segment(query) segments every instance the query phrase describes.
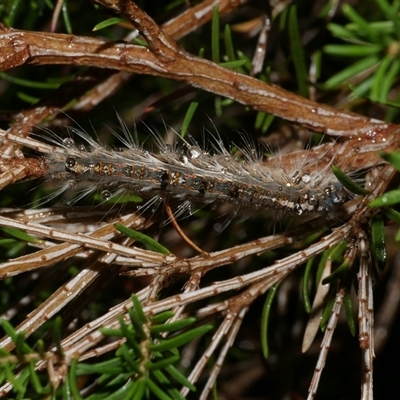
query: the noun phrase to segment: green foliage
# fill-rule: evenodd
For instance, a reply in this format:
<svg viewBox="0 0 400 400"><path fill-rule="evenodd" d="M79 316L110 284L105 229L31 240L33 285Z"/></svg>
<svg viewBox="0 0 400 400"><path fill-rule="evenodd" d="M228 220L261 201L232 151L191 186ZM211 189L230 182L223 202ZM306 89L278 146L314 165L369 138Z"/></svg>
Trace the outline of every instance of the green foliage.
<svg viewBox="0 0 400 400"><path fill-rule="evenodd" d="M385 269L387 260L387 255L386 246L384 225L384 221L383 216L378 214L370 222L371 242L371 246L372 256L375 264L379 271L381 272Z"/></svg>
<svg viewBox="0 0 400 400"><path fill-rule="evenodd" d="M212 325L204 325L196 328L186 329L195 322L195 318L188 318L168 323L172 313L165 313L148 318L144 313L141 305L136 296L132 295L134 307L128 311L130 319L128 323L121 317L119 321L120 329L102 329L103 334L112 337L124 338L124 342L117 351L113 359L93 364L81 363L74 368L74 376L71 375L71 386L73 386L77 376L96 376L96 382L102 390L85 398L90 399L144 399L151 398L150 393L160 400L183 399L176 387L177 383L187 387L194 392L195 388L174 365L180 360L179 347L199 337L212 329Z"/></svg>
<svg viewBox="0 0 400 400"><path fill-rule="evenodd" d="M356 325L353 311L353 307L350 293L353 282L350 261L344 256L348 245L344 240L336 246L322 253L315 275L315 283L317 286L320 280L328 259L332 264L334 271L321 282L324 285L332 283L338 284L339 280L341 285L345 285L346 289L344 297L344 302L347 320L350 332L354 337L356 330ZM314 263L314 259L310 259L306 266L303 278L303 300L307 312L310 313L312 309L310 292L309 288L311 287L310 280L313 276L312 269ZM335 291L331 289L321 318L320 326L324 330L330 316L335 298Z"/></svg>
<svg viewBox="0 0 400 400"><path fill-rule="evenodd" d="M275 297L280 281L278 283L272 286L268 291L264 304L263 311L261 317L261 342L263 353L264 358L269 358L268 333L268 328L270 312L272 303Z"/></svg>
<svg viewBox="0 0 400 400"><path fill-rule="evenodd" d="M337 58L348 58L355 61L329 78L324 84L324 88L330 89L349 84L351 88L353 98L367 97L374 102L399 106L398 99L392 101L389 97L390 90L395 82L400 71L398 27L400 26L400 17L398 12L399 1L391 1L384 0L375 2L379 9L381 17L386 18L380 21L368 21L362 16L349 4L343 4L342 11L350 22L343 26L332 22L327 26L332 35L345 43L335 44L328 44L323 47L325 54Z"/></svg>
<svg viewBox="0 0 400 400"><path fill-rule="evenodd" d="M116 18L111 18L101 22L94 27L93 30L95 32L110 26L118 24L124 21L124 19L114 17Z"/></svg>
<svg viewBox="0 0 400 400"><path fill-rule="evenodd" d="M30 396L45 395L50 395L54 398L65 398L65 389L62 384L59 389L56 383L49 380L46 372L35 370L36 362L43 360L60 362L63 354L59 353L45 354L42 341L37 342L37 352L26 341L24 332L17 332L7 320L1 319L1 325L5 332L15 344L15 349L13 353L8 352L4 349L0 349L0 386L8 381L12 386L12 391L16 399L22 399ZM61 321L58 317L55 322L54 327L54 337L57 342L56 346L60 350L61 325Z"/></svg>
<svg viewBox="0 0 400 400"><path fill-rule="evenodd" d="M289 19L288 23L289 33L292 55L296 73L297 82L300 94L305 97L308 97L309 93L307 67L306 69L305 58L302 43L298 26L297 13L297 9L295 5L291 5L289 12Z"/></svg>
<svg viewBox="0 0 400 400"><path fill-rule="evenodd" d="M186 135L189 126L195 113L199 103L198 101L194 101L192 102L191 102L183 120L180 132L180 136L183 137Z"/></svg>
<svg viewBox="0 0 400 400"><path fill-rule="evenodd" d="M344 302L346 317L348 324L350 332L354 337L356 333L356 324L355 315L353 309L352 301L350 292L351 290L351 283L349 282L347 289L344 295Z"/></svg>
<svg viewBox="0 0 400 400"><path fill-rule="evenodd" d="M332 165L332 171L336 177L343 186L351 192L355 194L364 195L369 193L367 190L363 188L358 185L347 175L336 166Z"/></svg>
<svg viewBox="0 0 400 400"><path fill-rule="evenodd" d="M212 61L218 64L220 62L220 58L219 37L220 31L218 6L215 6L212 21L212 41L211 45L212 53Z"/></svg>
<svg viewBox="0 0 400 400"><path fill-rule="evenodd" d="M155 251L167 255L172 253L163 246L150 237L142 233L135 231L120 224L115 224L115 228L119 231L127 236L132 238L141 243L145 245L146 249Z"/></svg>
<svg viewBox="0 0 400 400"><path fill-rule="evenodd" d="M384 207L398 204L400 201L400 190L396 189L397 190L393 190L386 192L381 196L375 199L369 203L370 207Z"/></svg>
<svg viewBox="0 0 400 400"><path fill-rule="evenodd" d="M312 304L310 298L310 294L309 290L310 286L310 279L314 260L312 257L307 263L303 277L302 284L302 293L303 297L304 307L307 313L310 313L312 308Z"/></svg>
<svg viewBox="0 0 400 400"><path fill-rule="evenodd" d="M400 226L400 212L390 206L397 206L400 202L400 189L395 189L386 192L382 195L376 198L369 203L369 206L375 208L383 208L383 214L391 221ZM384 270L386 263L386 247L384 241L384 221L379 214L378 216L371 221L371 227L374 232L372 239L375 244L372 250L372 255L373 253L375 263L380 271ZM396 152L392 152L390 153L382 153L381 157L395 167L400 172L400 153ZM400 229L396 235L396 241L400 241Z"/></svg>
<svg viewBox="0 0 400 400"><path fill-rule="evenodd" d="M196 391L195 387L176 366L180 359L179 348L210 331L213 327L209 324L196 327L190 327L197 321L194 317L169 322L174 314L168 311L150 317L146 316L137 297L132 295L133 308L128 311L129 319L119 318L120 329L101 329L106 337L122 339L123 343L111 359L95 363L80 363L75 359L60 382L56 385L46 377L46 372L38 372L35 368L36 362L43 360L63 365L64 353L61 345L62 331L61 318L56 318L53 327L53 337L57 351L53 353L46 353L43 349L43 343L39 342L37 351L27 344L24 333L18 332L5 319L1 320L2 327L16 345L13 354L0 348L0 385L9 382L17 399L40 395L50 395L55 399L83 398L77 385L80 376L94 380L99 390L94 394L84 397L88 399L142 399L157 398L161 400L183 399L176 387L180 385L188 387L192 391Z"/></svg>

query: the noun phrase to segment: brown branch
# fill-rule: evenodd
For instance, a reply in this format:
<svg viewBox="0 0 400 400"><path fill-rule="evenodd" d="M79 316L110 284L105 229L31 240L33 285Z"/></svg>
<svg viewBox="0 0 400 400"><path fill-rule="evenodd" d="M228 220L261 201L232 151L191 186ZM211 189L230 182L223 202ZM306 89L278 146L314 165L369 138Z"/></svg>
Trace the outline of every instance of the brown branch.
<svg viewBox="0 0 400 400"><path fill-rule="evenodd" d="M168 21L162 25L163 31L175 40L182 38L211 20L213 13L213 9L215 5L215 0L204 0L203 2L192 7L186 10L176 17ZM114 74L107 79L103 81L92 90L81 97L73 107L73 110L86 111L94 107L106 98L110 96L117 91L124 85L126 81L133 75L125 72L120 72ZM222 2L218 5L220 16L230 13L240 6L248 2L248 0L227 0Z"/></svg>
<svg viewBox="0 0 400 400"><path fill-rule="evenodd" d="M215 0L204 0L203 2L190 8L175 18L162 25L163 30L170 36L176 40L179 39L203 25L211 19L215 5ZM236 9L240 6L248 2L248 0L226 0L218 2L219 14L221 16L229 13Z"/></svg>
<svg viewBox="0 0 400 400"><path fill-rule="evenodd" d="M340 111L326 105L318 104L277 87L217 65L211 62L191 55L178 48L174 59L165 60L165 55L171 57L171 49L168 45L163 47L163 58L159 57L147 48L124 43L113 43L94 38L52 33L31 32L9 29L2 26L0 30L0 70L5 70L24 65L70 64L78 66L94 66L157 76L184 81L195 87L221 95L251 106L257 110L270 113L313 130L333 135L354 136L381 132L389 126L383 122L371 119L348 112ZM142 31L152 32L150 28L141 27ZM149 33L148 40L154 40Z"/></svg>
<svg viewBox="0 0 400 400"><path fill-rule="evenodd" d="M108 1L96 0L92 2L105 6L134 24L147 42L151 51L161 60L166 62L170 61L174 61L179 50L175 41L159 26L133 2L130 2L115 0Z"/></svg>

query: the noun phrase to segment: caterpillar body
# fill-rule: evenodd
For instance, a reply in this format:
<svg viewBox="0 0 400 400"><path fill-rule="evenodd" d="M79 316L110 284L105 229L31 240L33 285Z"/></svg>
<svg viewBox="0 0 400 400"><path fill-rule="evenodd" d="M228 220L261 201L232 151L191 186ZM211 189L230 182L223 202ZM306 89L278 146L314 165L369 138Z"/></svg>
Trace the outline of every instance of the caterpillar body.
<svg viewBox="0 0 400 400"><path fill-rule="evenodd" d="M297 161L284 163L279 156L262 162L253 150L243 150L244 159L239 159L233 155L218 141L214 148L214 154L204 151L195 143L191 144L185 141L185 145L180 147L168 146L158 138L158 149L154 152L148 151L129 140L123 139L126 149L117 150L104 147L80 130L71 127L72 132L85 140L89 146L78 145L70 138L64 139L58 151L47 154L43 160L47 181L61 182L62 190L84 187L86 193L99 189L105 200L122 193L134 193L145 199L150 199L156 196L160 199L170 199L176 202L184 202L198 206L214 203L231 203L239 208L261 210L273 215L277 218L299 218L310 219L326 214L331 214L349 199L349 193L331 172L331 162L327 161L322 169L318 160L305 158L303 152Z"/></svg>

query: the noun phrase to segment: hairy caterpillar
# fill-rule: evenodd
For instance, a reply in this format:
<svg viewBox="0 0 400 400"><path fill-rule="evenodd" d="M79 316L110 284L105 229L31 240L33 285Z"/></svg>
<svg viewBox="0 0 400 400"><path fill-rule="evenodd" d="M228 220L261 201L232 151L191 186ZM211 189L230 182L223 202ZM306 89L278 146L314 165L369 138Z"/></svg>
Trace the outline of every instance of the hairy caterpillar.
<svg viewBox="0 0 400 400"><path fill-rule="evenodd" d="M196 142L190 143L185 141L182 147L166 145L158 136L156 151L151 152L134 143L126 129L124 138L115 133L126 147L121 150L107 148L97 142L80 129L70 128L73 134L83 139L87 145L79 145L70 137L64 140L54 139L60 151L51 152L42 159L45 179L51 182L59 182L61 186L59 192L72 188L84 188L82 197L92 191L99 190L105 200L122 193L134 193L145 199L150 199L155 197L198 206L214 203L230 203L244 209L264 210L280 218L300 217L308 219L332 212L349 199L349 194L332 173L329 159L321 170L318 160L307 158L302 152L298 160L285 163L279 156L263 162L248 141L245 149L241 149L243 160L231 154L218 139L214 138L213 153L202 150Z"/></svg>
<svg viewBox="0 0 400 400"><path fill-rule="evenodd" d="M350 197L349 193L331 172L332 159L326 159L324 152L318 159L307 157L307 151L301 152L288 160L282 155L263 161L249 141L245 142L245 148L240 150L241 158L227 150L219 139L214 137L213 152L204 151L195 141L185 141L183 146L170 146L164 143L160 137L156 135L157 149L152 152L136 144L121 120L124 136L114 133L126 147L120 150L105 147L93 139L81 129L70 127L70 136L63 140L52 133L51 141L57 145L41 158L36 160L37 166L34 170L34 177L43 177L47 182L59 184L59 189L50 196L51 198L69 189L80 190L77 200L94 191L99 190L104 200L126 193L135 194L150 202L161 202L167 200L179 205L175 211L175 215L191 210L192 204L196 207L214 203L231 203L238 209L258 210L274 216L275 220L297 218L308 220L324 215L334 217L335 213ZM76 144L75 137L83 138L84 144Z"/></svg>

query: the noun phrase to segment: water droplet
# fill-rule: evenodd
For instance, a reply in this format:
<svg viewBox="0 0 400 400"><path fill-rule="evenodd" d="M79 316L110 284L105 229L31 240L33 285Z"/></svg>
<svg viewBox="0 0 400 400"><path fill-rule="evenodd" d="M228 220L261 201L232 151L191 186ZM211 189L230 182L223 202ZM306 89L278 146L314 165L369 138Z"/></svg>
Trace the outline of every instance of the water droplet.
<svg viewBox="0 0 400 400"><path fill-rule="evenodd" d="M71 148L75 146L75 144L73 140L73 139L68 137L68 138L63 139L63 145L67 148Z"/></svg>
<svg viewBox="0 0 400 400"><path fill-rule="evenodd" d="M112 197L112 193L108 190L106 189L101 192L101 194L102 198L106 201L107 201Z"/></svg>
<svg viewBox="0 0 400 400"><path fill-rule="evenodd" d="M190 146L187 151L191 159L195 159L199 158L202 154L202 153L201 149L197 146Z"/></svg>
<svg viewBox="0 0 400 400"><path fill-rule="evenodd" d="M221 233L223 230L223 225L220 223L215 223L214 225L214 229L217 233Z"/></svg>
<svg viewBox="0 0 400 400"><path fill-rule="evenodd" d="M309 183L311 180L311 176L308 174L304 174L306 175L303 175L301 179L303 183Z"/></svg>
<svg viewBox="0 0 400 400"><path fill-rule="evenodd" d="M167 144L165 144L161 149L161 151L160 149L161 154L166 154L171 153L171 146Z"/></svg>
<svg viewBox="0 0 400 400"><path fill-rule="evenodd" d="M338 204L342 201L342 200L341 196L336 193L333 193L332 195L332 199L333 203Z"/></svg>

